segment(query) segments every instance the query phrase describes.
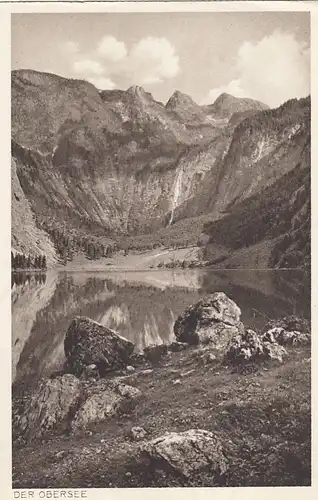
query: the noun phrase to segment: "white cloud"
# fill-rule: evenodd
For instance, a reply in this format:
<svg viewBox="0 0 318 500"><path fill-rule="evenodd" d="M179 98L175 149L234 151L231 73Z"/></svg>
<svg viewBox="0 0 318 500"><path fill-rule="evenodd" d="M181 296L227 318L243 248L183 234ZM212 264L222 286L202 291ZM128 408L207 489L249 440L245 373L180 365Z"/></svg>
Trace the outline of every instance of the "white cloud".
<svg viewBox="0 0 318 500"><path fill-rule="evenodd" d="M139 79L139 83L143 84L152 83L157 83L174 77L180 72L179 58L176 53L175 48L170 41L165 38L148 37L142 39L134 45L129 55L129 68L132 76Z"/></svg>
<svg viewBox="0 0 318 500"><path fill-rule="evenodd" d="M208 104L212 103L223 93L227 93L240 98L247 98L251 97L241 86L241 82L238 78L237 80L232 80L229 84L215 88L210 90L208 96L204 101L204 104Z"/></svg>
<svg viewBox="0 0 318 500"><path fill-rule="evenodd" d="M116 85L110 78L104 77L100 77L96 76L98 77L89 77L88 80L91 83L98 89L101 90L111 90L115 88L117 86Z"/></svg>
<svg viewBox="0 0 318 500"><path fill-rule="evenodd" d="M149 37L143 38L134 44L128 53L125 43L110 35L106 35L99 40L96 47L91 51L80 55L78 49L78 45L73 42L66 42L67 48L66 50L70 58L70 65L72 74L87 80L95 84L100 88L114 88L115 84L114 81L124 81L126 86L135 84L139 85L160 83L167 79L175 77L180 72L179 58L176 52L175 48L169 40L163 37Z"/></svg>
<svg viewBox="0 0 318 500"><path fill-rule="evenodd" d="M221 92L227 92L239 97L248 97L256 99L274 107L291 98L299 98L308 95L310 91L310 71L309 67L310 61L309 48L303 43L296 40L293 34L276 31L271 35L265 37L257 43L244 42L238 50L235 70L238 77L227 84L217 88L211 89L205 102L212 102Z"/></svg>
<svg viewBox="0 0 318 500"><path fill-rule="evenodd" d="M114 36L107 35L102 38L99 42L97 47L97 51L98 55L108 60L115 62L120 61L127 56L127 51L125 43L121 41L118 41Z"/></svg>
<svg viewBox="0 0 318 500"><path fill-rule="evenodd" d="M104 73L104 69L102 65L97 61L90 59L80 59L73 62L73 69L75 73L82 76L87 78L88 75L101 75Z"/></svg>

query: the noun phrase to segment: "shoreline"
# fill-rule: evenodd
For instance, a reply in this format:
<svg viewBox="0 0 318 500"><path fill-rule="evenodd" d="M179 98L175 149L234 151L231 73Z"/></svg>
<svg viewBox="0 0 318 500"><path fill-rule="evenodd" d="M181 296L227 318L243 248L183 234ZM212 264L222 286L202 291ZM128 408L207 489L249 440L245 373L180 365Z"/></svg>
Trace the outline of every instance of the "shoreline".
<svg viewBox="0 0 318 500"><path fill-rule="evenodd" d="M183 272L212 271L236 271L240 272L253 271L273 271L277 272L286 271L303 271L309 273L311 269L301 267L289 268L245 268L241 267L233 268L211 267L199 267L185 268L179 267L171 268L167 267L155 268L148 267L140 268L135 268L113 267L107 266L98 268L86 267L84 268L81 266L73 268L71 267L58 267L51 267L45 270L36 269L25 270L21 269L17 270L11 270L11 273L41 273L46 274L50 272L55 272L57 273L64 272L115 272Z"/></svg>

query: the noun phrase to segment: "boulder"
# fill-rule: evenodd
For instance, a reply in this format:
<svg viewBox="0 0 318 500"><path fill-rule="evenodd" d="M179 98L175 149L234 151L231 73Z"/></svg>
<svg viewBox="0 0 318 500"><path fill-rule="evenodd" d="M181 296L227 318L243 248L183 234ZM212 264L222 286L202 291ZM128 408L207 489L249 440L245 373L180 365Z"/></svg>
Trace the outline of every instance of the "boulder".
<svg viewBox="0 0 318 500"><path fill-rule="evenodd" d="M287 352L285 348L282 346L276 343L265 342L263 343L264 347L264 357L268 359L273 361L277 361L281 363L283 360L283 358L287 356Z"/></svg>
<svg viewBox="0 0 318 500"><path fill-rule="evenodd" d="M270 320L265 327L265 331L274 328L281 328L288 332L297 331L309 335L311 330L309 321L307 319L298 317L293 315L288 316L278 319Z"/></svg>
<svg viewBox="0 0 318 500"><path fill-rule="evenodd" d="M216 350L224 352L232 338L245 329L240 321L241 310L224 292L217 292L203 298L193 305L189 307L179 316L174 325L174 331L177 341L192 344L211 344Z"/></svg>
<svg viewBox="0 0 318 500"><path fill-rule="evenodd" d="M72 430L74 431L87 428L90 424L101 422L109 418L119 414L129 413L134 410L143 395L140 390L136 388L117 381L109 381L102 379L93 384L88 384L85 388L85 394L83 397L83 401L78 410L72 422Z"/></svg>
<svg viewBox="0 0 318 500"><path fill-rule="evenodd" d="M27 398L23 406L23 410L14 416L13 421L13 428L14 440L19 437L28 442L40 437L51 431L55 430L59 425L68 428L73 415L77 408L81 397L81 383L77 378L70 374L65 375L39 382L31 396Z"/></svg>
<svg viewBox="0 0 318 500"><path fill-rule="evenodd" d="M140 441L144 439L147 434L146 430L144 428L140 427L132 427L129 433L129 438L133 441Z"/></svg>
<svg viewBox="0 0 318 500"><path fill-rule="evenodd" d="M141 352L134 352L130 357L130 363L134 366L141 366L146 364L147 362L147 361L143 353Z"/></svg>
<svg viewBox="0 0 318 500"><path fill-rule="evenodd" d="M287 355L287 351L276 342L270 342L261 335L250 329L248 329L242 334L234 338L225 356L225 360L226 360L233 364L242 364L250 362L257 362L270 360L282 362L283 357Z"/></svg>
<svg viewBox="0 0 318 500"><path fill-rule="evenodd" d="M308 321L303 318L299 318L295 316L289 316L281 319L269 321L265 328L264 339L270 342L275 342L283 346L288 345L303 345L310 344L311 342L310 326Z"/></svg>
<svg viewBox="0 0 318 500"><path fill-rule="evenodd" d="M188 348L189 346L189 344L188 343L175 341L170 344L168 348L169 350L170 351L175 352L179 352L184 350Z"/></svg>
<svg viewBox="0 0 318 500"><path fill-rule="evenodd" d="M193 429L179 433L175 432L168 433L160 437L148 442L141 446L141 453L149 460L152 467L173 472L186 478L190 478L194 477L201 472L207 472L211 477L223 475L227 469L227 463L220 440L216 435L209 431L198 429Z"/></svg>
<svg viewBox="0 0 318 500"><path fill-rule="evenodd" d="M128 340L122 337L112 330L86 317L75 317L71 323L67 331L64 342L64 349L67 360L67 370L71 373L77 376L81 376L86 371L86 367L90 365L96 365L99 375L103 376L110 371L119 369L129 364L129 359L133 352L134 348L134 344Z"/></svg>
<svg viewBox="0 0 318 500"><path fill-rule="evenodd" d="M168 351L168 346L165 344L159 344L157 345L151 345L146 347L143 352L145 358L153 364L155 364L159 362L163 357L167 355Z"/></svg>

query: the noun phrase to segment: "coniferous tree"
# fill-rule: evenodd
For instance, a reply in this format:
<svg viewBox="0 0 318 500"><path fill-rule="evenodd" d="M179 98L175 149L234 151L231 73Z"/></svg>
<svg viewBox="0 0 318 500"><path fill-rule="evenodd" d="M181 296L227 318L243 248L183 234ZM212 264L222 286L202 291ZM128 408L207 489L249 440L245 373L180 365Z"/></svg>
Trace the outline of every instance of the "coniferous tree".
<svg viewBox="0 0 318 500"><path fill-rule="evenodd" d="M28 256L26 265L27 269L30 269L32 266L31 256L29 254Z"/></svg>
<svg viewBox="0 0 318 500"><path fill-rule="evenodd" d="M42 255L41 269L42 268L44 270L48 269L47 268L46 256L44 255Z"/></svg>

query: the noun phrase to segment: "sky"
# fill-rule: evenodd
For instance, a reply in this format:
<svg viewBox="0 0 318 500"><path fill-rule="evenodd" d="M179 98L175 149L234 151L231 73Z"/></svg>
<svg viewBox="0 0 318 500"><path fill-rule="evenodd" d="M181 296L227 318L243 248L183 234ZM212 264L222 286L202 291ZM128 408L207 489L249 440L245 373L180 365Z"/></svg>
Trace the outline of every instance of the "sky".
<svg viewBox="0 0 318 500"><path fill-rule="evenodd" d="M12 69L31 69L53 73L63 76L88 80L100 89L126 89L132 85L140 85L159 101L166 102L176 89L187 94L199 104L211 104L223 91L238 97L247 97L259 100L274 108L290 98L307 96L310 91L310 14L305 12L286 12L125 13L69 14L12 14Z"/></svg>

